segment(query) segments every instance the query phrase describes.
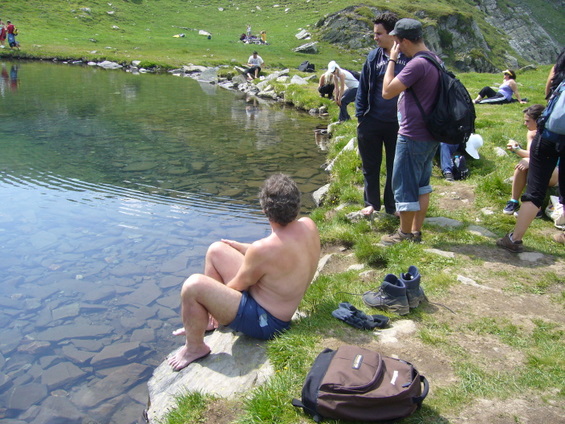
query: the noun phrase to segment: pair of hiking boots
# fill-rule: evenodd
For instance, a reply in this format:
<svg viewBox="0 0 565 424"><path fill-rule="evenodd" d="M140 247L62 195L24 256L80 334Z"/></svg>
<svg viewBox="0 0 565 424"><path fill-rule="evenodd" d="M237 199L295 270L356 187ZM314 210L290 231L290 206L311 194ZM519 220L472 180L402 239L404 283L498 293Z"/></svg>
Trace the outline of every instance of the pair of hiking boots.
<svg viewBox="0 0 565 424"><path fill-rule="evenodd" d="M409 313L410 309L418 307L420 303L427 300L424 291L420 284L421 280L421 276L416 266L410 266L406 273L401 273L399 278L393 274L387 274L384 278L382 285L378 291L368 291L363 294L362 298L365 304L369 306L397 313L400 315L405 315Z"/></svg>

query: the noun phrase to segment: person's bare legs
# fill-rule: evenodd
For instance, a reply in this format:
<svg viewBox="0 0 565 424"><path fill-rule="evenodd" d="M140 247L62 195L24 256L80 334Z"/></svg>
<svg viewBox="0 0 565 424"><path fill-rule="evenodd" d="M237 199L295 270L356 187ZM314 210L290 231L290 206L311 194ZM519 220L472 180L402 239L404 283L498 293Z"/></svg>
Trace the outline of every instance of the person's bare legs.
<svg viewBox="0 0 565 424"><path fill-rule="evenodd" d="M511 193L512 199L519 200L522 193L526 185L528 172L527 170L521 170L516 167L512 184L512 189Z"/></svg>
<svg viewBox="0 0 565 424"><path fill-rule="evenodd" d="M420 210L416 212L413 218L411 231L412 233L416 232L420 232L423 226L423 223L425 219L429 205L430 193L419 195Z"/></svg>
<svg viewBox="0 0 565 424"><path fill-rule="evenodd" d="M540 209L536 205L529 201L523 202L522 206L518 214L517 220L512 235L512 239L514 242L521 241L524 235Z"/></svg>
<svg viewBox="0 0 565 424"><path fill-rule="evenodd" d="M206 254L204 271L204 275L212 278L224 284L234 278L243 261L243 254L227 244L221 241L212 243L209 247ZM210 314L206 331L210 331L218 327L218 323ZM175 336L186 335L185 328L180 328L171 332Z"/></svg>
<svg viewBox="0 0 565 424"><path fill-rule="evenodd" d="M207 276L200 274L193 274L184 283L181 291L182 309L181 313L186 337L185 345L173 356L168 361L175 372L184 368L194 361L208 355L210 351L210 347L204 343L204 334L209 322L209 313L213 314L219 323L228 324L235 318L241 298L241 293L227 287L223 284Z"/></svg>
<svg viewBox="0 0 565 424"><path fill-rule="evenodd" d="M425 194L419 195L420 211L406 211L400 212L400 229L403 233L407 234L421 231L426 215L429 205L430 192Z"/></svg>

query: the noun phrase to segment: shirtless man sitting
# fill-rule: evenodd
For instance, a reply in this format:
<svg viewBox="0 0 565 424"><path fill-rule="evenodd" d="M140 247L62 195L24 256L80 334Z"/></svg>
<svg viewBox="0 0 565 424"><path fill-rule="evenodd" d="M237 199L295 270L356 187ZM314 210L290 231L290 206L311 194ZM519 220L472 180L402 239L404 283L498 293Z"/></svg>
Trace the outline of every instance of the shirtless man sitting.
<svg viewBox="0 0 565 424"><path fill-rule="evenodd" d="M168 361L175 372L181 370L192 362L209 354L211 349L204 342L204 333L214 321L255 338L267 340L289 328L291 319L306 291L315 273L320 255L320 241L316 224L308 217L297 219L300 208L300 192L295 183L286 175L276 174L266 180L259 194L260 204L269 221L272 231L270 235L251 244L241 243L231 240L222 240L211 245L206 254L204 274L193 274L184 283L181 290L182 318L184 329L177 330L173 334L186 336L186 344Z"/></svg>

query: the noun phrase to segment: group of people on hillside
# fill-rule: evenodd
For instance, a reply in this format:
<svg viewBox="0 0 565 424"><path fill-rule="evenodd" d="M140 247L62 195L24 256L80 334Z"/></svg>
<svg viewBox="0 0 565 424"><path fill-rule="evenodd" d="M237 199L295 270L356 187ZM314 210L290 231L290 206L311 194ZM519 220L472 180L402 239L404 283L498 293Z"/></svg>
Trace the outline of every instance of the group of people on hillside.
<svg viewBox="0 0 565 424"><path fill-rule="evenodd" d="M0 18L0 48L6 48L6 39L8 42L8 46L12 49L14 48L19 50L20 46L19 42L15 39L18 34L18 31L14 24L8 20L5 24Z"/></svg>
<svg viewBox="0 0 565 424"><path fill-rule="evenodd" d="M361 212L368 215L381 209L380 183L379 179L383 147L386 153L387 178L384 195L385 212L399 216L400 226L393 234L383 236L382 242L388 245L410 241L419 243L422 239L422 227L430 201L432 162L440 144L427 130L424 115L432 110L440 79L439 70L423 56L431 56L441 63L439 57L428 49L423 39L422 23L413 19L399 19L389 12L378 15L374 22L374 38L378 47L368 55L358 82L352 73L331 61L320 85L320 93L340 101L339 105L354 101L356 106L358 144L363 166L365 207ZM315 223L309 218L298 218L300 207L300 190L288 176L277 174L266 180L259 194L260 204L271 226L271 235L250 244L225 239L212 244L207 251L203 273L190 276L183 284L181 294L183 327L174 331L174 335L184 336L186 342L168 361L176 372L210 353L210 348L204 341L204 334L222 324L257 339L268 339L289 328L291 319L315 273L320 253L320 239ZM526 191L514 231L497 241L498 245L514 252L522 251L521 237L539 210L558 161L561 202L565 203L565 146L560 150L542 137L540 130L532 124L541 108L533 106L524 110L525 125L528 129L529 167ZM548 98L565 77L565 49L561 54L549 77L546 91ZM509 149L525 159L517 142L509 142ZM421 103L423 114L415 104L414 96L406 94L407 90L415 92ZM255 52L248 64L259 67L263 62L253 62ZM514 80L515 75L505 73L505 81ZM561 234L556 240L565 244L565 235ZM348 119L346 107L339 119ZM480 97L488 97L491 93L485 91ZM323 86L334 85L331 91ZM519 100L518 90L512 90Z"/></svg>
<svg viewBox="0 0 565 424"><path fill-rule="evenodd" d="M247 44L268 44L267 41L267 35L265 30L262 30L259 35L260 36L253 35L251 29L251 25L247 24L246 28L246 32L242 33L239 39L241 41Z"/></svg>
<svg viewBox="0 0 565 424"><path fill-rule="evenodd" d="M394 14L386 12L379 15L374 21L374 38L378 47L369 53L358 82L349 86L345 83L354 79L351 72L340 68L333 61L329 63L327 72L321 77L318 89L321 95L333 98L340 107L339 121L348 120L347 107L354 91L356 115L358 119L357 138L364 179L364 196L365 206L360 212L366 216L381 209L380 171L384 152L386 163L386 177L383 200L385 213L400 217L399 230L382 238L383 244L392 244L407 240L420 242L422 236L421 229L429 203L432 162L437 150L441 151L440 164L446 180L453 181L451 170L453 155L458 148L464 148L474 158L479 158L477 149L482 143L482 139L467 146L448 145L435 140L427 130L423 114L416 105L414 97L423 99L422 106L426 115L432 110L440 74L424 56L431 56L441 63L439 57L425 46L421 22L413 19L398 19ZM544 109L544 105L534 105L524 110L524 121L529 130L527 147L523 150L516 142L509 142L508 149L522 158L516 167L511 198L504 210L505 213L515 213L519 208L519 198L527 183L528 188L522 199L536 205L534 217L539 213L548 186L556 186L559 173L557 167L561 162L554 163L541 175L539 169L532 173L532 146L546 145L539 141L536 120ZM507 68L503 73L503 81L496 92L492 87L484 87L473 102L477 104L501 104L515 101L526 103L527 99L521 98L516 81L516 72ZM510 246L519 246L524 232L531 220L526 219L533 208L523 204L524 213L514 234L506 237L516 242ZM563 79L559 58L549 82L547 94ZM565 235L559 234L555 240L565 244ZM400 95L408 90L416 95ZM499 241L499 246L508 247L506 242ZM521 246L512 251L521 250Z"/></svg>

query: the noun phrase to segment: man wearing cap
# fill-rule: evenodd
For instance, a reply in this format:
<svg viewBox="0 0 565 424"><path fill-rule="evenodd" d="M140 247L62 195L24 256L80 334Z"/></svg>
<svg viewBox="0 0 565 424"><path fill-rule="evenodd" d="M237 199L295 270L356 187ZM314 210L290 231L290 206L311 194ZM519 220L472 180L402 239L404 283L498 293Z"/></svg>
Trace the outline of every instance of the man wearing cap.
<svg viewBox="0 0 565 424"><path fill-rule="evenodd" d="M355 99L359 82L352 73L344 69L341 69L335 61L330 61L328 65L328 72L333 74L335 87L334 92L334 96L336 103L340 106L339 121L343 122L351 119L347 109L348 104L356 100Z"/></svg>
<svg viewBox="0 0 565 424"><path fill-rule="evenodd" d="M387 100L382 97L382 86L390 55L390 50L394 43L394 37L388 34L393 30L398 18L395 14L386 12L378 15L374 21L374 39L378 47L370 52L364 65L361 74L355 102L356 114L358 120L357 135L359 152L362 160L362 169L364 177L364 196L365 208L360 211L365 215L370 215L375 211L379 211L381 207L380 173L383 156L383 145L386 156L386 179L384 193L384 207L387 214L395 214L396 210L392 188L392 174L398 129L397 106L397 97ZM395 76L403 69L408 60L401 52L394 67Z"/></svg>
<svg viewBox="0 0 565 424"><path fill-rule="evenodd" d="M425 114L429 114L434 105L440 79L439 70L423 56L432 56L441 64L440 58L427 48L423 40L422 24L418 20L404 18L399 20L390 34L395 36L395 42L391 50L383 85L382 96L386 99L391 99L399 95L398 110L400 126L397 139L392 182L397 210L400 216L400 228L393 234L384 236L381 240L384 244L389 245L404 241L421 242L421 230L429 204L429 197L432 190L430 183L433 159L439 145L426 128L424 117L415 102L413 92L418 97ZM411 59L398 75L393 75L401 52Z"/></svg>

